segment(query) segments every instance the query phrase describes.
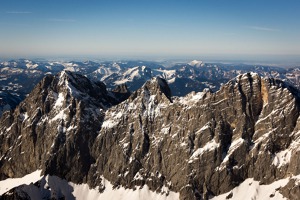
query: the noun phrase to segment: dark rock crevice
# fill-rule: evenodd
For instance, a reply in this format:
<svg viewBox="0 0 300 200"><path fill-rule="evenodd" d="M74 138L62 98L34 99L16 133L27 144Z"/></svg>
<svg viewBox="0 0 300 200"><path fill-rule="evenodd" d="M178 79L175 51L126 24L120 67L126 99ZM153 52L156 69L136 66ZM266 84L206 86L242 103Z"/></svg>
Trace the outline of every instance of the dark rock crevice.
<svg viewBox="0 0 300 200"><path fill-rule="evenodd" d="M156 78L144 84L142 88L120 101L116 98L116 93L129 94L125 86L121 86L114 91L107 91L103 83L95 83L82 76L67 72L56 76L47 76L19 106L14 112L4 114L0 121L0 145L0 167L1 171L0 178L19 177L34 170L41 166L44 174L57 175L75 183L88 183L90 187L99 186L100 190L105 189L101 182L104 177L117 187L121 185L127 188L134 188L147 184L152 191L161 192L162 186L180 193L180 199L206 199L211 195L217 195L229 191L250 177L263 183L271 183L278 178L284 178L290 173L299 174L299 152L295 149L291 150L291 162L275 164L275 156L279 153L293 147L292 143L299 139L299 102L298 91L275 79L263 79L252 73L242 75L224 85L221 90L215 93L192 94L190 98L173 98L165 80ZM283 189L285 196L297 194L296 190L290 193ZM7 162L10 157L13 162Z"/></svg>

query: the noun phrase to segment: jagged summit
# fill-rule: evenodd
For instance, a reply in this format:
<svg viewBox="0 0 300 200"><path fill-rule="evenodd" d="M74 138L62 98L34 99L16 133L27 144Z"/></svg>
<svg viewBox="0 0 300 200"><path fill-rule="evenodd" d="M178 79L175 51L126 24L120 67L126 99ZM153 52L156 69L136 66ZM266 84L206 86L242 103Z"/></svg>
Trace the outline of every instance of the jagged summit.
<svg viewBox="0 0 300 200"><path fill-rule="evenodd" d="M162 78L158 77L154 77L149 81L146 82L142 88L145 89L149 90L152 94L156 94L161 96L162 94L172 102L172 96L171 91L166 80Z"/></svg>
<svg viewBox="0 0 300 200"><path fill-rule="evenodd" d="M75 96L79 98L85 97L87 95L95 99L94 103L101 102L103 103L103 106L108 106L108 107L117 103L117 100L114 99L110 97L107 91L105 84L99 81L97 82L90 81L89 79L84 76L80 74L77 74L66 70L61 72L55 77L60 81L56 84L62 90L66 90L70 95Z"/></svg>
<svg viewBox="0 0 300 200"><path fill-rule="evenodd" d="M72 152L81 155L84 160L73 162L69 162L70 166L78 166L78 169L84 170L91 162L87 151L81 148L86 147L88 150L91 140L96 136L96 132L101 128L98 122L102 120L104 110L119 102L108 93L104 84L100 82L96 83L81 75L67 71L64 71L55 76L48 75L40 82L23 102L12 112L5 113L1 122L2 127L1 131L3 148L6 156L1 159L11 159L12 164L8 163L4 163L1 167L1 176L5 177L9 176L13 177L22 175L39 166L42 159L46 163L44 169L48 173L52 173L52 167L56 168L59 161L61 166L68 165L68 163L64 164L68 156L73 156ZM4 146L12 139L21 144L17 146ZM72 150L66 151L66 144L72 144ZM18 171L13 169L20 168L24 170ZM78 146L82 149L77 153ZM59 159L64 154L65 159ZM11 137L4 137L7 133ZM18 154L21 152L28 152L23 154ZM31 159L31 155L37 155ZM82 136L83 132L87 136ZM28 142L20 142L24 140ZM10 148L8 152L7 148Z"/></svg>
<svg viewBox="0 0 300 200"><path fill-rule="evenodd" d="M127 99L128 99L131 94L131 93L128 89L126 84L122 84L117 86L115 86L117 87L113 89L112 92L115 97L121 102L126 100Z"/></svg>
<svg viewBox="0 0 300 200"><path fill-rule="evenodd" d="M105 180L116 186L139 190L140 187L146 187L160 195L176 192L183 199L205 199L231 191L234 187L253 179L261 184L272 184L281 179L280 189L273 188L269 195L292 198L294 194L299 194L300 190L294 187L298 180L300 160L299 161L300 137L299 102L298 91L281 81L261 77L254 73L243 74L223 85L221 89L214 93L207 90L197 93L191 93L185 97L173 98L167 83L163 78L153 78L136 91L124 102L113 104L115 100L102 84L93 82L82 76L66 71L56 76L47 76L40 82L29 96L12 112L8 112L0 119L0 179L23 176L38 169L43 170L42 175L55 175L74 183L84 183L105 192ZM125 86L116 90L116 92L125 91Z"/></svg>

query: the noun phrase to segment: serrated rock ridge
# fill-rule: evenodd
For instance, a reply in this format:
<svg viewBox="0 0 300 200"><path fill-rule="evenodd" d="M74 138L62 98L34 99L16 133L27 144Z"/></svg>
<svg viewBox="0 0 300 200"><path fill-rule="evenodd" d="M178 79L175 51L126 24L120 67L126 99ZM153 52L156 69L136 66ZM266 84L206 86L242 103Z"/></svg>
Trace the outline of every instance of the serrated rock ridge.
<svg viewBox="0 0 300 200"><path fill-rule="evenodd" d="M261 77L254 73L243 74L223 85L220 90L214 93L206 90L199 93L193 93L181 98L173 97L166 81L158 77L151 79L125 101L118 103L101 83L90 82L86 77L65 71L56 76L48 76L43 79L23 103L13 112L4 114L0 121L1 125L0 132L1 141L0 156L1 178L22 176L40 167L45 174L55 175L76 183L87 183L92 187L106 188L100 183L103 177L111 182L116 186L121 185L128 188L135 188L146 184L151 190L161 192L162 188L180 193L180 199L204 199L227 192L248 178L253 178L263 184L268 184L293 174L300 175L300 160L298 156L300 148L299 92L289 85L279 80ZM288 195L287 189L283 189L283 194Z"/></svg>

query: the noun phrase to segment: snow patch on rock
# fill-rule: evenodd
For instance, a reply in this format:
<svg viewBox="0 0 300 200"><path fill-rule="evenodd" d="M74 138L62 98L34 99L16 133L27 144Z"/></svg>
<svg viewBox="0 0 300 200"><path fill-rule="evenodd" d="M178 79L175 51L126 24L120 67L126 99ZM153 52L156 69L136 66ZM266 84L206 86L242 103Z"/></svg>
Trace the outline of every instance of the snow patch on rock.
<svg viewBox="0 0 300 200"><path fill-rule="evenodd" d="M254 199L265 200L273 199L279 200L283 200L287 199L282 196L282 194L277 189L284 186L289 182L289 178L283 179L276 181L271 184L267 185L260 185L258 181L254 181L253 178L248 178L250 179L247 179L242 183L231 191L227 193L211 198L211 200L222 200L226 199L235 200L250 200ZM229 196L233 196L230 199Z"/></svg>
<svg viewBox="0 0 300 200"><path fill-rule="evenodd" d="M204 146L205 147L199 148L196 150L194 152L190 158L189 161L189 163L192 163L195 159L199 159L200 156L204 153L208 151L211 151L219 147L219 145L221 144L217 143L214 139L210 141Z"/></svg>
<svg viewBox="0 0 300 200"><path fill-rule="evenodd" d="M287 150L281 151L275 154L272 164L278 167L279 169L282 165L283 166L287 164L290 163L291 155L291 150L289 149L285 149Z"/></svg>
<svg viewBox="0 0 300 200"><path fill-rule="evenodd" d="M41 170L39 170L32 172L32 173L25 176L21 178L10 178L0 181L0 195L1 195L13 188L18 186L22 184L28 184L33 183L39 180L43 176L39 175L41 174Z"/></svg>

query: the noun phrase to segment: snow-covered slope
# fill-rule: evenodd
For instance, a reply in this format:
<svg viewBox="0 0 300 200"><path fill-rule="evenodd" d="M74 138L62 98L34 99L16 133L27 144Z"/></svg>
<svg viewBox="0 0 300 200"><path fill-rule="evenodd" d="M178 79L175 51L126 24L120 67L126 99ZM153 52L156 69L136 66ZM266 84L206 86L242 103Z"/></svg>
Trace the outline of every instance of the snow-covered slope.
<svg viewBox="0 0 300 200"><path fill-rule="evenodd" d="M9 179L4 180L0 181L0 195L5 199L12 197L23 197L23 200L36 199L58 199L63 198L66 200L71 200L75 199L80 200L103 200L107 199L122 200L141 200L139 199L148 200L175 200L179 199L179 193L177 193L170 191L166 188L163 193L157 193L150 190L147 185L133 189L127 189L123 187L114 187L109 181L102 177L101 186L104 188L100 190L99 187L92 189L86 184L75 184L62 179L56 176L40 176L40 170L39 170L32 173L21 178Z"/></svg>
<svg viewBox="0 0 300 200"><path fill-rule="evenodd" d="M204 64L202 61L194 60L188 63L190 66L196 67L200 67L205 65Z"/></svg>
<svg viewBox="0 0 300 200"><path fill-rule="evenodd" d="M13 188L14 188L23 184L25 184L29 185L30 183L34 183L39 180L40 180L42 176L41 175L41 170L37 170L21 178L10 178L3 180L0 181L0 196L2 195Z"/></svg>
<svg viewBox="0 0 300 200"><path fill-rule="evenodd" d="M268 200L272 199L277 200L286 200L287 198L282 195L278 189L283 188L292 180L298 183L300 183L300 177L299 175L297 176L291 176L287 178L278 180L272 183L267 185L263 185L258 182L260 181L256 181L251 178L247 179L238 186L236 187L231 191L227 193L217 196L211 198L211 200L223 200L227 199L234 200ZM294 196L295 199L298 196Z"/></svg>

